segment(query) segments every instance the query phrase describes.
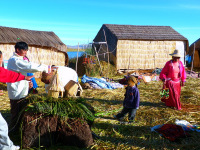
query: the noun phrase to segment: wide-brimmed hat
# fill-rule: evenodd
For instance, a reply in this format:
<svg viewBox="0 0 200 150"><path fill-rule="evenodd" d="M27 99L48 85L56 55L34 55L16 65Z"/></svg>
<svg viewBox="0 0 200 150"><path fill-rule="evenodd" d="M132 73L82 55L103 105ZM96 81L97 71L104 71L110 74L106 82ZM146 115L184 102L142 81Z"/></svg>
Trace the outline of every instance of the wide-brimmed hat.
<svg viewBox="0 0 200 150"><path fill-rule="evenodd" d="M129 75L132 75L130 76L138 77L140 75L136 72L133 73Z"/></svg>
<svg viewBox="0 0 200 150"><path fill-rule="evenodd" d="M130 76L129 79L130 80L136 84L138 83L137 79L133 76Z"/></svg>
<svg viewBox="0 0 200 150"><path fill-rule="evenodd" d="M174 57L182 57L182 55L181 55L179 50L177 49L176 48L172 54L168 54Z"/></svg>

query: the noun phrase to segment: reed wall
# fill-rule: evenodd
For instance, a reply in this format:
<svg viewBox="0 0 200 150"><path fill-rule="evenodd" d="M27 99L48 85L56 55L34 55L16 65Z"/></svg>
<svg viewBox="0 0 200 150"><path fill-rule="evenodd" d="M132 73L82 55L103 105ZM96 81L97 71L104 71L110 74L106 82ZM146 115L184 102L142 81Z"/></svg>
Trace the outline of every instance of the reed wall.
<svg viewBox="0 0 200 150"><path fill-rule="evenodd" d="M117 46L116 61L116 66L117 70L124 69L146 69L163 68L166 62L172 58L169 54L173 52L176 47L176 41L146 41L126 40L118 40Z"/></svg>
<svg viewBox="0 0 200 150"><path fill-rule="evenodd" d="M65 66L65 54L62 52L56 51L49 48L44 48L29 46L29 49L27 53L27 57L28 57L30 61L38 64L53 65L61 66ZM1 50L3 54L4 60L8 60L13 54L14 51L15 53L14 45L10 44L0 44L0 50ZM36 73L35 75L37 78L40 77L41 73Z"/></svg>

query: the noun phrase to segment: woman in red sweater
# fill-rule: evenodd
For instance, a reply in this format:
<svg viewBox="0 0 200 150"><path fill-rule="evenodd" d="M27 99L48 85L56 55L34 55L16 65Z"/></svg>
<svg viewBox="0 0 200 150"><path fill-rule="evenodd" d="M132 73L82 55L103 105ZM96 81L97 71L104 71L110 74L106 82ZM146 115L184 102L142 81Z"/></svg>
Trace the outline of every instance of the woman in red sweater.
<svg viewBox="0 0 200 150"><path fill-rule="evenodd" d="M0 149L13 150L17 150L21 148L19 146L15 146L11 140L10 139L8 135L8 127L7 123L0 113ZM30 79L34 76L29 76L27 77L19 73L18 73L11 71L8 70L2 67L0 67L0 82L6 83L7 82L14 83L12 82L17 82L22 80L26 80L30 81Z"/></svg>

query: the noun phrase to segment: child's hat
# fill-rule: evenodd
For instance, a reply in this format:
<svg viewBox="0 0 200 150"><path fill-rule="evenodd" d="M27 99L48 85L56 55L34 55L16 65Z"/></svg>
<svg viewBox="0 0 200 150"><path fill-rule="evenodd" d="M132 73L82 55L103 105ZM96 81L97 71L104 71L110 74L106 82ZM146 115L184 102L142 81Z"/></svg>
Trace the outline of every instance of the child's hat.
<svg viewBox="0 0 200 150"><path fill-rule="evenodd" d="M137 79L133 76L130 76L129 79L130 80L134 82L136 85L138 83Z"/></svg>

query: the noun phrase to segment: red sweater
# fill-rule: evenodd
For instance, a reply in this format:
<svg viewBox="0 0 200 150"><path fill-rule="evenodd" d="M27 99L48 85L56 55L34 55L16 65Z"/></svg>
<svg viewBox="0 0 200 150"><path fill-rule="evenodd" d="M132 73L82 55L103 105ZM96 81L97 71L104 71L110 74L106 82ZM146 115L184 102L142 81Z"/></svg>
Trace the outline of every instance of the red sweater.
<svg viewBox="0 0 200 150"><path fill-rule="evenodd" d="M25 79L25 76L20 73L15 73L17 72L10 71L2 67L0 67L0 82L6 83L7 82L11 83L23 80Z"/></svg>

